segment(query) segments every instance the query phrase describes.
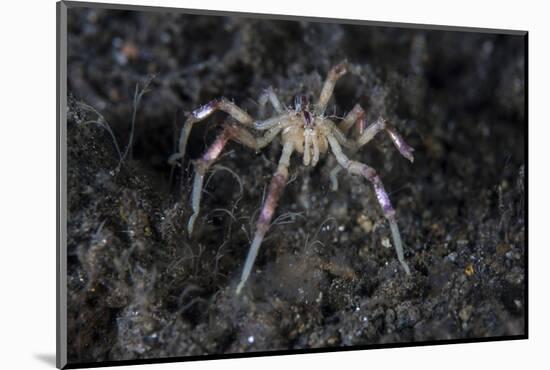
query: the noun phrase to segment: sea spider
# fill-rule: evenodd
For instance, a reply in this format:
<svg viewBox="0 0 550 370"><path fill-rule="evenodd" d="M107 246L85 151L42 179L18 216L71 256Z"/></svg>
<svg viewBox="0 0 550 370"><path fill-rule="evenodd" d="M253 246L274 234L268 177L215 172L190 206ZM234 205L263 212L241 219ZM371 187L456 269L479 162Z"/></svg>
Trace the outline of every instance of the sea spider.
<svg viewBox="0 0 550 370"><path fill-rule="evenodd" d="M233 103L223 98L212 101L190 113L182 129L179 140L179 151L170 157L171 164L184 157L189 135L194 123L204 120L216 111L221 110L230 115L236 122L225 124L223 130L202 156L194 162L195 171L191 200L193 213L190 217L187 227L190 235L199 212L204 176L209 168L218 157L229 140L233 140L257 151L265 147L281 134L283 147L277 170L273 176L257 222L255 232L236 292L240 293L250 274L260 246L268 229L283 189L287 183L290 158L293 152L303 153L303 165L313 167L317 165L321 154L325 153L330 149L339 164L331 173L332 189L336 190L338 186L336 176L341 169L363 177L372 183L378 201L389 224L398 259L405 272L410 275L409 268L404 258L402 241L391 202L379 176L374 169L367 165L350 159L344 154L343 147L353 153L366 144L380 131L386 130L395 146L404 157L413 162L413 150L387 121L381 118L367 126L363 108L358 104L337 124L324 115L328 103L338 79L347 72L348 63L344 61L335 66L329 71L316 104L310 106L305 96L297 96L291 108L283 107L271 87L260 97L260 104L264 107L268 100L276 113L273 117L262 121L257 121ZM352 126L356 127L356 139L350 139L345 137ZM255 137L245 128L265 132L262 137Z"/></svg>

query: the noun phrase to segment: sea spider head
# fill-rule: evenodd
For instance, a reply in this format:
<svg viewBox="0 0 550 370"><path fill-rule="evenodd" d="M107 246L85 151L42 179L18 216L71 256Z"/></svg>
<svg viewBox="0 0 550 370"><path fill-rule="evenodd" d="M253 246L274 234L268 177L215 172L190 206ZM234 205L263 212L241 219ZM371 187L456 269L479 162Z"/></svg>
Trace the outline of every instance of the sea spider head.
<svg viewBox="0 0 550 370"><path fill-rule="evenodd" d="M296 95L294 101L294 106L295 114L303 117L304 124L304 128L309 129L313 128L314 122L313 116L309 109L310 107L308 98L304 95Z"/></svg>

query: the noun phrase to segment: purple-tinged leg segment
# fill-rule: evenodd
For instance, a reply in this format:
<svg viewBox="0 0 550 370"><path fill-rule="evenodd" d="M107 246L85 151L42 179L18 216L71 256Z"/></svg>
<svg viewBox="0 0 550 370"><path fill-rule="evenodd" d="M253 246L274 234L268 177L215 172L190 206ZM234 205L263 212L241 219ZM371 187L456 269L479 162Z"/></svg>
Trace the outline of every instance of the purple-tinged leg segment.
<svg viewBox="0 0 550 370"><path fill-rule="evenodd" d="M219 135L216 139L210 146L199 161L210 164L213 161L219 156L224 147L227 143L231 137L231 129L227 126Z"/></svg>
<svg viewBox="0 0 550 370"><path fill-rule="evenodd" d="M392 206L388 195L384 187L380 178L374 169L364 164L354 161L350 161L348 169L349 172L363 176L372 183L374 188L377 199L387 220L388 220L392 237L399 261L407 275L410 275L410 269L404 258L403 245L395 216L395 211Z"/></svg>
<svg viewBox="0 0 550 370"><path fill-rule="evenodd" d="M384 129L388 133L394 145L398 150L402 156L412 162L414 161L413 153L414 149L407 144L402 137L392 125L380 117L379 119L367 127L363 134L359 137L356 144L360 147L364 145L370 141L377 134Z"/></svg>
<svg viewBox="0 0 550 370"><path fill-rule="evenodd" d="M248 127L253 127L253 119L248 114L231 102L223 98L219 100L214 100L201 107L196 109L190 113L182 129L179 139L179 145L178 143L179 152L172 155L169 159L169 163L174 164L176 160L181 159L185 156L187 143L192 128L194 124L208 118L210 115L219 110L224 111L240 123Z"/></svg>
<svg viewBox="0 0 550 370"><path fill-rule="evenodd" d="M191 198L193 213L190 217L187 226L189 235L192 233L195 221L198 216L200 209L200 203L204 178L205 175L208 169L211 165L219 156L232 135L231 127L227 126L205 152L202 157L195 161L195 176L193 182L193 188Z"/></svg>
<svg viewBox="0 0 550 370"><path fill-rule="evenodd" d="M367 165L354 161L349 161L348 171L353 174L361 175L372 183L374 188L375 194L380 205L383 211L386 218L395 218L395 211L392 206L388 195L384 188L380 178L376 172L373 168Z"/></svg>
<svg viewBox="0 0 550 370"><path fill-rule="evenodd" d="M214 100L192 111L192 115L195 120L199 121L205 119L217 109L219 108L219 102L218 100Z"/></svg>
<svg viewBox="0 0 550 370"><path fill-rule="evenodd" d="M316 116L324 114L327 105L331 97L336 83L339 78L343 76L347 72L348 68L348 62L345 60L333 67L329 72L324 84L318 100L315 106L314 113Z"/></svg>
<svg viewBox="0 0 550 370"><path fill-rule="evenodd" d="M406 143L400 134L396 130L394 127L387 123L386 124L386 130L390 136L391 139L395 146L402 155L412 163L414 160L413 153L414 149Z"/></svg>
<svg viewBox="0 0 550 370"><path fill-rule="evenodd" d="M188 233L191 234L193 230L193 227L200 210L200 203L204 177L209 168L218 158L228 141L233 140L237 141L255 150L258 150L269 144L273 139L282 129L282 127L278 127L268 130L264 136L257 138L248 132L245 128L232 124L226 124L223 130L200 158L194 161L195 171L195 176L193 182L193 188L191 198L193 213L188 222ZM277 199L273 200L269 198L266 202L267 210L275 208ZM277 180L276 176L273 181Z"/></svg>
<svg viewBox="0 0 550 370"><path fill-rule="evenodd" d="M216 99L207 104L191 112L183 126L180 136L178 145L179 149L179 153L174 154L172 157L176 157L183 158L185 155L187 143L190 133L194 123L198 122L205 119L209 116L216 110L219 108L219 103Z"/></svg>
<svg viewBox="0 0 550 370"><path fill-rule="evenodd" d="M288 172L284 171L278 171L273 177L270 184L267 197L264 204L257 222L256 229L258 234L265 234L269 228L270 223L271 221L279 199L282 193L284 187L288 178Z"/></svg>
<svg viewBox="0 0 550 370"><path fill-rule="evenodd" d="M359 135L363 134L366 125L365 118L365 112L362 107L358 104L356 104L351 111L350 110L347 114L339 124L338 127L344 134L347 134L349 130L355 123L356 131Z"/></svg>
<svg viewBox="0 0 550 370"><path fill-rule="evenodd" d="M352 174L359 175L370 181L373 185L377 199L390 226L392 237L399 261L407 274L410 274L410 270L404 258L403 245L396 220L395 215L395 211L392 206L388 195L384 187L380 178L374 169L367 165L359 162L350 160L343 152L341 147L336 138L331 135L326 135L332 151L340 165Z"/></svg>
<svg viewBox="0 0 550 370"><path fill-rule="evenodd" d="M357 135L359 136L356 143L357 149L372 140L380 131L385 130L389 135L393 143L400 153L407 159L412 162L414 161L413 153L414 149L408 145L394 127L382 118L380 118L366 128L365 113L364 109L358 103L353 108L340 123L338 127L345 135L355 123L356 131Z"/></svg>
<svg viewBox="0 0 550 370"><path fill-rule="evenodd" d="M248 253L242 273L240 281L236 289L236 294L239 295L251 272L258 252L264 237L268 230L280 197L288 179L288 170L289 162L293 149L292 142L287 142L284 146L280 161L276 172L272 178L266 198L256 225L256 231Z"/></svg>

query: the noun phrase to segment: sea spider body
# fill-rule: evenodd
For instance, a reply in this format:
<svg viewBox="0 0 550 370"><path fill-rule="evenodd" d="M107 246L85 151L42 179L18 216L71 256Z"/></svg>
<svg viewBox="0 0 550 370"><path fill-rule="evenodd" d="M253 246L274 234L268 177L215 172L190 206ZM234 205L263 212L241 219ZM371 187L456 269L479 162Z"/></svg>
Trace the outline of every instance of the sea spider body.
<svg viewBox="0 0 550 370"><path fill-rule="evenodd" d="M344 152L345 147L351 155L367 143L379 132L386 131L397 149L408 160L413 161L413 150L390 124L381 118L367 126L365 119L365 113L359 103L337 124L323 114L333 92L336 81L347 72L348 64L344 61L335 66L330 70L319 97L315 105L311 106L305 96L296 96L293 108L283 108L271 87L258 100L262 109L269 100L275 112L274 116L262 121L255 120L233 103L223 98L209 103L193 111L188 117L183 127L179 141L179 152L172 155L169 162L173 163L184 156L189 135L193 124L205 119L218 110L226 112L236 122L226 122L223 130L202 156L194 162L195 170L191 200L193 212L188 222L188 234L192 233L199 210L204 177L209 168L218 157L229 140L233 140L255 150L260 150L272 142L277 136L281 134L283 148L276 172L273 176L257 222L255 232L236 292L240 293L249 276L262 241L268 230L281 194L287 182L291 155L295 152L302 154L303 165L314 167L319 161L320 156L330 151L335 157L339 165L330 174L333 190L338 190L337 174L343 169L354 175L362 176L372 184L379 204L388 222L398 258L405 272L410 275L410 270L404 258L402 241L391 202L379 176L373 168L365 164L349 159ZM352 127L355 127L355 138L351 139L346 136ZM263 132L262 136L256 137L249 130Z"/></svg>
<svg viewBox="0 0 550 370"><path fill-rule="evenodd" d="M303 96L298 96L295 100L295 109L285 114L282 118L288 120L290 125L282 130L282 136L283 142L289 141L293 141L294 150L299 153L303 154L303 165L314 167L318 162L320 154L326 153L328 149L328 142L325 134L323 130L323 124L322 117L316 117L313 113L309 111L309 107L307 99Z"/></svg>

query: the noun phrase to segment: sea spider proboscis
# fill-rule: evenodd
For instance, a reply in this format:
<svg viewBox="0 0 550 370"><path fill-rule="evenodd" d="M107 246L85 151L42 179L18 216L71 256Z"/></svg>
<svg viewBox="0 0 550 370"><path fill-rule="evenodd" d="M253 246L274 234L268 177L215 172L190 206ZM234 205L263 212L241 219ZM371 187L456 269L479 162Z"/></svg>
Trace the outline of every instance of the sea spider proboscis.
<svg viewBox="0 0 550 370"><path fill-rule="evenodd" d="M337 80L347 72L348 68L347 60L335 65L329 72L316 104L310 105L306 97L302 95L295 97L294 106L287 108L282 105L272 88L268 88L260 98L260 104L265 105L269 100L276 114L272 117L262 121L255 120L248 114L233 103L224 98L214 100L190 113L182 129L179 140L179 151L170 157L171 164L184 157L190 132L194 124L205 119L218 110L224 111L237 122L225 123L223 130L202 156L194 161L195 171L191 200L193 213L190 217L187 227L189 236L192 232L194 223L199 213L200 203L204 177L209 168L218 157L230 139L257 151L265 147L281 134L283 148L276 172L273 176L257 222L255 232L236 292L240 293L250 274L263 238L268 230L279 199L288 179L288 169L291 155L295 152L303 154L303 166L316 166L321 155L330 150L335 157L340 167L331 172L332 188L337 189L336 177L339 170L344 169L354 175L362 176L372 184L378 201L389 224L394 245L398 259L406 273L410 275L410 270L404 258L402 242L393 207L380 178L373 168L365 164L352 160L343 152L344 147L354 152L369 142L379 132L385 130L400 153L413 163L413 149L403 139L393 126L381 117L370 125L366 125L365 110L358 104L337 124L325 115L325 111ZM356 138L351 140L346 134L355 126ZM257 137L251 134L247 129L264 132L263 136Z"/></svg>

